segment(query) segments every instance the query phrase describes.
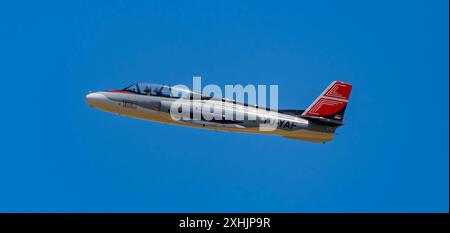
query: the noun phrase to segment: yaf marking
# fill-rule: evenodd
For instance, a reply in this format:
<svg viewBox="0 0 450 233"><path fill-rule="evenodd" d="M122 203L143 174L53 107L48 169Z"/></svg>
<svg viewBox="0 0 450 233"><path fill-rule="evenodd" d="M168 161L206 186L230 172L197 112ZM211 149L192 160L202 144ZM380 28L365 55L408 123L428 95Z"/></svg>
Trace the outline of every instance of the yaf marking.
<svg viewBox="0 0 450 233"><path fill-rule="evenodd" d="M292 128L296 127L296 126L295 122L291 122L287 120L278 120L278 128L288 129L292 129ZM265 121L264 119L264 124L271 123L272 123L272 121L267 119Z"/></svg>
<svg viewBox="0 0 450 233"><path fill-rule="evenodd" d="M296 126L294 122L291 122L287 120L278 120L278 127L280 128L284 128L291 129L295 127Z"/></svg>

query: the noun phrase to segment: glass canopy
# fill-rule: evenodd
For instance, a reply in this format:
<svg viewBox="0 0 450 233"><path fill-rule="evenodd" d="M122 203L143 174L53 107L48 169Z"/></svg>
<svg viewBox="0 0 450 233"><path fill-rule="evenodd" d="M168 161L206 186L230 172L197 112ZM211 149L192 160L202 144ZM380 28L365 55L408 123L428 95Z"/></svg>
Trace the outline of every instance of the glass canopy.
<svg viewBox="0 0 450 233"><path fill-rule="evenodd" d="M207 96L202 96L201 94L193 92L188 89L181 88L176 86L163 85L159 84L137 83L135 83L121 90L141 95L158 96L172 98L185 98L189 99L196 95L201 97L201 99L210 99L213 97Z"/></svg>

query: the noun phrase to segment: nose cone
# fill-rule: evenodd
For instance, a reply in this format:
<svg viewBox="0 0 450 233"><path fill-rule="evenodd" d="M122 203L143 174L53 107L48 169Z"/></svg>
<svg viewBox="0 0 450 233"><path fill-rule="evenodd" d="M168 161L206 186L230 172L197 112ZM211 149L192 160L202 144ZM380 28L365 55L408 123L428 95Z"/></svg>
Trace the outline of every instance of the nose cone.
<svg viewBox="0 0 450 233"><path fill-rule="evenodd" d="M100 107L105 104L107 103L108 99L103 94L97 93L91 93L86 96L86 100L89 105L93 107Z"/></svg>

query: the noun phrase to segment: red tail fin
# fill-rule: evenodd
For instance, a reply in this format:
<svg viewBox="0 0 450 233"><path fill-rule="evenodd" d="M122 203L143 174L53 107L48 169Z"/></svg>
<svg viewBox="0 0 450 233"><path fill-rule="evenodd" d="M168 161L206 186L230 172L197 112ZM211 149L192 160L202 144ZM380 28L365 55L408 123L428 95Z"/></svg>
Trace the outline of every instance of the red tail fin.
<svg viewBox="0 0 450 233"><path fill-rule="evenodd" d="M344 116L344 112L349 99L352 86L344 82L334 81L322 93L303 113L302 116L315 117L321 117L336 121L342 121Z"/></svg>

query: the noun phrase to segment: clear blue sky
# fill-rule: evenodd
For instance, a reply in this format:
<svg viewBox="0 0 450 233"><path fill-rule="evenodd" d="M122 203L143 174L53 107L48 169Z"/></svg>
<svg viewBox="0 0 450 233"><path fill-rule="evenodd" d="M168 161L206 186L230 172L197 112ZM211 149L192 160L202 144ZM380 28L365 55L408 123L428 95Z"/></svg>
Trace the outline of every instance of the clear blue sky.
<svg viewBox="0 0 450 233"><path fill-rule="evenodd" d="M270 1L228 1L12 1L0 3L0 74L2 85L0 176L0 211L25 212L412 212L448 212L449 196L449 65L448 1ZM327 144L314 144L277 137L227 133L173 126L121 117L89 108L83 99L88 91L121 88L135 81L191 85L193 75L202 75L204 84L279 84L279 107L305 109L333 79L353 83L353 91L346 115L346 125L339 129L335 140Z"/></svg>

